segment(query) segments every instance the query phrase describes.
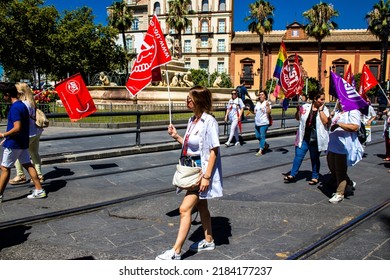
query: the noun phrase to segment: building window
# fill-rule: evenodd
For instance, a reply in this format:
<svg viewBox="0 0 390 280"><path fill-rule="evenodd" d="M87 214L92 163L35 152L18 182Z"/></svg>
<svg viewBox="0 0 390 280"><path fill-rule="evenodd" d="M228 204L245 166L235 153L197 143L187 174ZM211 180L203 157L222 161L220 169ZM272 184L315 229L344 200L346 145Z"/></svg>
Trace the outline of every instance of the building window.
<svg viewBox="0 0 390 280"><path fill-rule="evenodd" d="M226 29L226 23L224 19L220 19L219 21L218 19L218 33L224 33L226 32L225 27Z"/></svg>
<svg viewBox="0 0 390 280"><path fill-rule="evenodd" d="M160 4L159 2L155 2L154 5L154 12L156 15L160 15L161 13L161 9Z"/></svg>
<svg viewBox="0 0 390 280"><path fill-rule="evenodd" d="M191 52L192 51L191 46L191 40L185 40L184 43L184 52L187 53Z"/></svg>
<svg viewBox="0 0 390 280"><path fill-rule="evenodd" d="M133 53L134 51L134 42L132 38L131 37L127 37L126 40L127 51L130 53Z"/></svg>
<svg viewBox="0 0 390 280"><path fill-rule="evenodd" d="M226 51L225 40L226 39L218 39L218 45L217 49L218 47L218 52L224 52Z"/></svg>
<svg viewBox="0 0 390 280"><path fill-rule="evenodd" d="M208 22L205 20L203 22L202 20L201 28L201 32L203 33L207 33L209 30Z"/></svg>
<svg viewBox="0 0 390 280"><path fill-rule="evenodd" d="M208 0L202 0L202 10L203 12L207 12L209 11L209 7Z"/></svg>
<svg viewBox="0 0 390 280"><path fill-rule="evenodd" d="M292 30L292 37L299 37L299 31L297 30Z"/></svg>
<svg viewBox="0 0 390 280"><path fill-rule="evenodd" d="M379 79L379 69L378 65L370 65L369 68L373 75L378 81Z"/></svg>
<svg viewBox="0 0 390 280"><path fill-rule="evenodd" d="M226 4L225 0L220 0L219 3L219 9L217 10L222 11L226 11Z"/></svg>
<svg viewBox="0 0 390 280"><path fill-rule="evenodd" d="M188 26L185 30L185 34L191 34L192 30L191 31L192 26Z"/></svg>
<svg viewBox="0 0 390 280"><path fill-rule="evenodd" d="M335 73L341 77L344 77L345 72L344 65L336 65L336 68Z"/></svg>
<svg viewBox="0 0 390 280"><path fill-rule="evenodd" d="M224 73L225 73L225 67L224 62L218 62L217 65L217 71L219 74Z"/></svg>
<svg viewBox="0 0 390 280"><path fill-rule="evenodd" d="M206 70L208 73L209 65L209 61L207 60L199 60L199 69Z"/></svg>
<svg viewBox="0 0 390 280"><path fill-rule="evenodd" d="M201 39L201 47L204 48L208 47L208 37L206 36L202 36Z"/></svg>
<svg viewBox="0 0 390 280"><path fill-rule="evenodd" d="M139 30L139 19L137 18L135 18L132 24L132 30Z"/></svg>
<svg viewBox="0 0 390 280"><path fill-rule="evenodd" d="M184 67L186 69L190 69L190 62L185 62Z"/></svg>

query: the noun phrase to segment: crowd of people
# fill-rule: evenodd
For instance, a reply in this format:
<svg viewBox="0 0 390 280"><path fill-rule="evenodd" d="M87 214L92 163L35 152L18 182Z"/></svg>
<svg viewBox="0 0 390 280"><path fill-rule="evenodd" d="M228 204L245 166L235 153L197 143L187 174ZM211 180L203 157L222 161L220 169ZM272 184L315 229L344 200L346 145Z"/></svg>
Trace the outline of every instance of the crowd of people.
<svg viewBox="0 0 390 280"><path fill-rule="evenodd" d="M369 106L368 114L364 115L358 110L345 111L338 101L332 112L326 106L324 93L319 91L311 93L307 100L296 108L295 119L299 122L295 142L295 152L291 169L284 177L284 184L294 183L305 156L309 150L312 170L309 185L317 185L320 180L320 154L326 151L326 158L335 192L329 200L330 203L339 203L352 192L356 184L348 175L348 167L353 166L362 159L365 143L360 143L357 132L363 123L366 128L366 143L371 141L371 125L376 118L376 112ZM194 187L187 189L177 188L177 193L186 192L179 207L180 217L179 227L174 244L155 258L159 260L180 260L182 256L182 248L190 230L192 214L196 209L199 213L204 235L203 239L191 245L189 249L194 252L211 250L215 249L208 200L223 197L223 191L221 155L218 123L212 112L212 93L206 87L196 86L190 89L186 99L186 105L194 114L189 118L185 135L181 137L173 124L168 125L168 134L183 146L179 161L181 165L200 167L201 171ZM6 131L1 133L3 150L0 180L0 202L2 202L4 191L8 183L13 184L25 183L27 179L22 168L26 169L35 188L27 197L30 199L43 198L47 196L41 184L44 180L41 169L41 160L39 154L39 140L43 130L35 125L35 102L30 88L25 84L0 83L0 90L5 100L11 103ZM269 148L266 138L267 131L272 122L271 115L272 105L268 98L268 92L263 90L259 92L254 110L254 132L260 146L255 156L263 156ZM234 88L226 108L224 120L232 126L225 146L240 145L239 132L241 119L245 105ZM385 108L381 113L384 117L384 133L386 154L383 161L390 161L390 111ZM11 168L16 165L16 177L10 180Z"/></svg>

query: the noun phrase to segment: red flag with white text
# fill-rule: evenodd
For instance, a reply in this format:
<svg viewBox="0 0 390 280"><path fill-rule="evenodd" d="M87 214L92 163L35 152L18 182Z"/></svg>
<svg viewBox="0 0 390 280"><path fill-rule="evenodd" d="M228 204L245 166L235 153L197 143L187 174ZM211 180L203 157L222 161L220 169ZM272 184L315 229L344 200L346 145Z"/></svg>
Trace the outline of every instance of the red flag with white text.
<svg viewBox="0 0 390 280"><path fill-rule="evenodd" d="M84 82L80 73L78 73L70 77L55 85L55 89L61 100L63 105L67 112L71 121L74 122L86 117L93 113L97 110L94 103L92 98Z"/></svg>
<svg viewBox="0 0 390 280"><path fill-rule="evenodd" d="M142 90L152 82L152 70L171 61L171 56L163 33L160 26L156 15L154 15L150 22L150 24L139 53L134 63L129 77L126 83L127 90L134 96L138 94Z"/></svg>
<svg viewBox="0 0 390 280"><path fill-rule="evenodd" d="M378 82L366 64L363 65L362 73L360 81L359 94L365 100L367 100L367 97L365 93L378 84Z"/></svg>
<svg viewBox="0 0 390 280"><path fill-rule="evenodd" d="M294 96L302 93L303 85L302 73L301 68L299 61L298 55L296 53L294 63L290 66L288 59L284 60L282 71L280 77L280 82L285 93L285 98L290 98L294 97Z"/></svg>

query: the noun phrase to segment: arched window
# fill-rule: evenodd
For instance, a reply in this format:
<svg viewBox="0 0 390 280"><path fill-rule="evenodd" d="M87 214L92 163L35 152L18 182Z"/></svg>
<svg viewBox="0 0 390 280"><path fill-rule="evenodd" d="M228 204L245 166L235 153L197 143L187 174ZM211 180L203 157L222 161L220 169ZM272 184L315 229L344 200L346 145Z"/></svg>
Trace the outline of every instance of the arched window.
<svg viewBox="0 0 390 280"><path fill-rule="evenodd" d="M219 4L218 8L219 6L219 11L226 11L226 1L224 0L219 0Z"/></svg>
<svg viewBox="0 0 390 280"><path fill-rule="evenodd" d="M132 30L139 30L139 19L137 18L135 18L132 24Z"/></svg>
<svg viewBox="0 0 390 280"><path fill-rule="evenodd" d="M205 11L209 11L209 4L208 0L202 0L202 11L207 12Z"/></svg>
<svg viewBox="0 0 390 280"><path fill-rule="evenodd" d="M192 1L187 1L189 2L187 7L187 11L191 11L192 9Z"/></svg>
<svg viewBox="0 0 390 280"><path fill-rule="evenodd" d="M160 15L161 13L161 7L159 2L156 2L155 1L154 6L153 10L156 15Z"/></svg>
<svg viewBox="0 0 390 280"><path fill-rule="evenodd" d="M208 21L204 20L203 19L201 26L201 32L204 33L208 32L209 30L208 25Z"/></svg>

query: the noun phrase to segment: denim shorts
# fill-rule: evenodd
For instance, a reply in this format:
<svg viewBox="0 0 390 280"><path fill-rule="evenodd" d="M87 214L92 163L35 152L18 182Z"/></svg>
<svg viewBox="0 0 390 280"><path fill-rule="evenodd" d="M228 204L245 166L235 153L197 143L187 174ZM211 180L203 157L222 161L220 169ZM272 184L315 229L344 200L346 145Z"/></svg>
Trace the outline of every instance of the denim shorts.
<svg viewBox="0 0 390 280"><path fill-rule="evenodd" d="M7 168L12 168L14 165L17 159L19 159L20 163L23 165L31 162L29 153L27 149L14 149L4 148L3 153L3 157L1 165Z"/></svg>

